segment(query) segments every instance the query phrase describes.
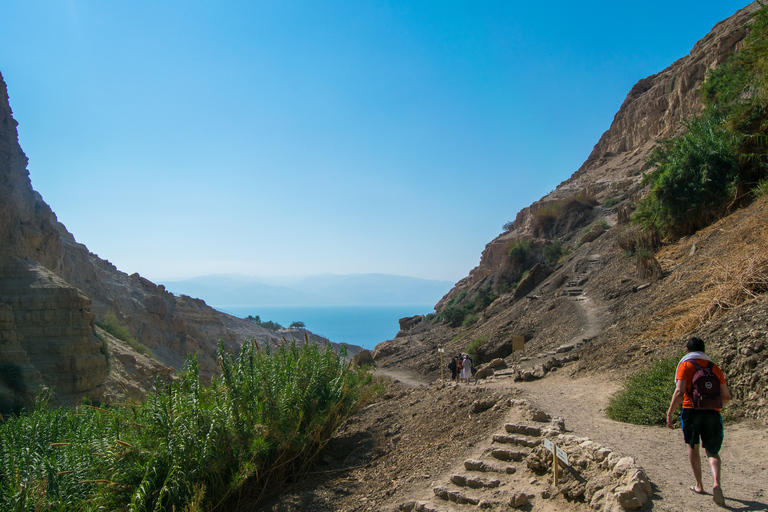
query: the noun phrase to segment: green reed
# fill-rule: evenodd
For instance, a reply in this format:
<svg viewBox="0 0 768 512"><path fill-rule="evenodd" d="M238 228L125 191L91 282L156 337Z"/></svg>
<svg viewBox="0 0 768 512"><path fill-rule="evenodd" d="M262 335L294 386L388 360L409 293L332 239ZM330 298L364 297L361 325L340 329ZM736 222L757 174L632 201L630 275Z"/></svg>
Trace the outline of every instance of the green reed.
<svg viewBox="0 0 768 512"><path fill-rule="evenodd" d="M32 413L13 418L0 425L0 511L65 510L126 510L137 511L230 509L239 502L254 503L279 490L281 485L307 469L340 424L377 390L368 371L348 365L344 348L339 354L330 347L320 347L305 340L304 344L286 343L275 349L248 340L237 355L227 352L222 344L218 351L222 374L207 386L202 385L196 360L192 358L172 383L158 384L142 404L115 404L104 409L82 406L75 409L50 409L42 399Z"/></svg>

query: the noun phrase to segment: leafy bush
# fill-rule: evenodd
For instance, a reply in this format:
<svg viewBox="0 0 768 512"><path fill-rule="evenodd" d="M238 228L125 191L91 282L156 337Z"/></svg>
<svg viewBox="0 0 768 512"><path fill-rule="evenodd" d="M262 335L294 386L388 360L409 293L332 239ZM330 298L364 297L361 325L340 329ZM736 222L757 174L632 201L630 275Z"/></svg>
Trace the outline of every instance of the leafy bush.
<svg viewBox="0 0 768 512"><path fill-rule="evenodd" d="M559 241L557 241L550 244L544 246L543 251L544 262L548 264L552 264L556 263L561 259L569 254L569 250L562 245Z"/></svg>
<svg viewBox="0 0 768 512"><path fill-rule="evenodd" d="M463 326L468 327L479 321L479 317L476 313L484 310L497 298L490 285L486 285L477 290L470 300L461 305L461 301L465 299L467 293L465 289L456 297L450 300L442 310L437 315L437 320L447 323L452 327L456 327Z"/></svg>
<svg viewBox="0 0 768 512"><path fill-rule="evenodd" d="M280 324L272 321L262 321L258 315L254 316L249 315L245 319L249 320L256 323L262 327L272 331L277 331L285 328Z"/></svg>
<svg viewBox="0 0 768 512"><path fill-rule="evenodd" d="M736 198L736 193L742 183L739 171L738 139L731 131L726 129L721 119L711 116L703 116L686 122L687 134L668 141L654 150L647 163L657 167L645 176L643 183L651 185L650 193L640 204L634 219L647 229L653 229L664 235L685 235L707 225L723 213L730 202Z"/></svg>
<svg viewBox="0 0 768 512"><path fill-rule="evenodd" d="M618 421L642 425L660 425L666 423L666 415L675 386L675 371L680 357L673 357L653 362L650 366L634 376L628 379L623 388L612 397L606 410L607 417Z"/></svg>
<svg viewBox="0 0 768 512"><path fill-rule="evenodd" d="M510 258L518 263L523 264L530 254L531 248L531 243L529 239L525 238L518 238L507 243L507 251Z"/></svg>
<svg viewBox="0 0 768 512"><path fill-rule="evenodd" d="M237 357L218 348L222 374L207 387L202 384L194 358L172 383L157 386L144 403L116 405L104 410L82 405L76 409L49 409L43 396L33 412L0 424L0 511L31 510L129 510L134 511L234 509L239 496L247 499L252 507L263 497L280 489L288 475L297 475L307 468L341 422L351 415L371 394L380 391L365 369L356 369L347 364L345 351L338 352L309 343L285 345L276 350L260 349L255 342L246 342Z"/></svg>
<svg viewBox="0 0 768 512"><path fill-rule="evenodd" d="M605 201L602 205L602 206L606 208L610 208L615 205L622 201L620 197L612 197Z"/></svg>
<svg viewBox="0 0 768 512"><path fill-rule="evenodd" d="M462 327L469 327L473 325L479 321L479 315L473 312L465 315L461 324Z"/></svg>
<svg viewBox="0 0 768 512"><path fill-rule="evenodd" d="M466 351L476 362L478 359L478 355L477 350L488 340L488 336L484 335L474 339L467 347Z"/></svg>

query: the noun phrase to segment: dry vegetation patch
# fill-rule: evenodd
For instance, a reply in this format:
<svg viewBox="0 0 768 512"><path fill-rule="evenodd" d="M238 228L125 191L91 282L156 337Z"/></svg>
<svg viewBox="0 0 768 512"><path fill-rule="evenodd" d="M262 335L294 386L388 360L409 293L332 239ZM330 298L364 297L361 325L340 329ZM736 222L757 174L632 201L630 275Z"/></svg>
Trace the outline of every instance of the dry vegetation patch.
<svg viewBox="0 0 768 512"><path fill-rule="evenodd" d="M652 338L665 335L674 338L682 337L719 316L724 312L754 300L768 289L768 231L765 227L768 222L768 200L762 199L751 207L736 213L691 237L682 239L658 252L658 259L666 266L665 271L679 288L692 291L690 297L673 304L658 314L658 321L645 333L645 337Z"/></svg>

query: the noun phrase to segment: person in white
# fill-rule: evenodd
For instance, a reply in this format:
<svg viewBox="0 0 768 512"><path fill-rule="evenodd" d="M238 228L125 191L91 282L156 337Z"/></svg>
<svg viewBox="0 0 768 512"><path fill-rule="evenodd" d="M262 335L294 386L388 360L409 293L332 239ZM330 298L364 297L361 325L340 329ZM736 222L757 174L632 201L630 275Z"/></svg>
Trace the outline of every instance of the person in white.
<svg viewBox="0 0 768 512"><path fill-rule="evenodd" d="M467 354L463 354L463 367L460 375L460 379L465 381L468 385L470 379L472 375L472 361Z"/></svg>

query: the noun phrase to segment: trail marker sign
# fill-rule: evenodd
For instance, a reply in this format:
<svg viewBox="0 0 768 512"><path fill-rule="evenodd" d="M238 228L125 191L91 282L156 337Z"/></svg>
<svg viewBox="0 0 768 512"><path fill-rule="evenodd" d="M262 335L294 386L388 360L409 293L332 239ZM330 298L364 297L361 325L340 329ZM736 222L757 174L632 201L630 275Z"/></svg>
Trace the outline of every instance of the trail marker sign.
<svg viewBox="0 0 768 512"><path fill-rule="evenodd" d="M544 448L552 452L553 469L554 479L554 485L557 486L559 477L559 466L558 459L560 460L567 466L569 465L568 456L566 452L558 446L548 439L544 439L543 444Z"/></svg>

